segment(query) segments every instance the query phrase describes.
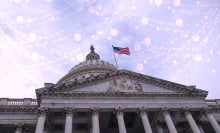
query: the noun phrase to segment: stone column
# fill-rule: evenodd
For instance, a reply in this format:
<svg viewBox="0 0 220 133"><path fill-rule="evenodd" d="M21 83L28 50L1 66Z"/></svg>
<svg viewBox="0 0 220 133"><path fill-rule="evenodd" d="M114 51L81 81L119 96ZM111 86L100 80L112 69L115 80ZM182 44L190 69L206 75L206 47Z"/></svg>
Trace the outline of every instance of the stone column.
<svg viewBox="0 0 220 133"><path fill-rule="evenodd" d="M46 119L47 109L43 108L41 108L38 110L38 114L39 114L36 128L35 133L43 133L45 121Z"/></svg>
<svg viewBox="0 0 220 133"><path fill-rule="evenodd" d="M68 107L64 109L66 114L65 127L65 133L72 133L72 128L73 114L73 108Z"/></svg>
<svg viewBox="0 0 220 133"><path fill-rule="evenodd" d="M117 110L116 108L116 114L118 123L119 133L126 133L126 129L124 119L123 109L122 108L118 108Z"/></svg>
<svg viewBox="0 0 220 133"><path fill-rule="evenodd" d="M99 120L99 118L98 109L94 108L93 110L92 108L92 133L100 133Z"/></svg>
<svg viewBox="0 0 220 133"><path fill-rule="evenodd" d="M162 123L158 122L157 121L156 126L157 133L163 133L163 127Z"/></svg>
<svg viewBox="0 0 220 133"><path fill-rule="evenodd" d="M16 126L15 133L22 133L22 124L18 123L20 124L16 124Z"/></svg>
<svg viewBox="0 0 220 133"><path fill-rule="evenodd" d="M206 112L205 110L205 114L208 119L208 120L212 126L216 133L220 133L220 127L218 123L212 114L212 112L207 110Z"/></svg>
<svg viewBox="0 0 220 133"><path fill-rule="evenodd" d="M191 114L191 113L188 109L184 109L183 111L186 119L187 119L188 122L193 132L194 133L201 133L200 130L197 125Z"/></svg>
<svg viewBox="0 0 220 133"><path fill-rule="evenodd" d="M141 117L145 132L146 133L152 133L151 125L150 124L147 114L146 110L143 108L142 108L138 111L140 111L140 117Z"/></svg>
<svg viewBox="0 0 220 133"><path fill-rule="evenodd" d="M166 123L168 127L170 133L177 133L177 131L174 124L168 111L169 110L165 108L164 110L163 108L163 115Z"/></svg>

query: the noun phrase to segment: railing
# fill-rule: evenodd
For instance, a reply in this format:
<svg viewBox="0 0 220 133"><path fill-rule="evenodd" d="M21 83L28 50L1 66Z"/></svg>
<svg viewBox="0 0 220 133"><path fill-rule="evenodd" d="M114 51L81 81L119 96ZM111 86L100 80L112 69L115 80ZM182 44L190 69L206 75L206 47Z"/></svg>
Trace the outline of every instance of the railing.
<svg viewBox="0 0 220 133"><path fill-rule="evenodd" d="M4 98L0 98L0 105L16 106L24 106L28 105L31 106L29 105L36 106L37 104L37 100L35 99L30 98L18 99L14 99Z"/></svg>

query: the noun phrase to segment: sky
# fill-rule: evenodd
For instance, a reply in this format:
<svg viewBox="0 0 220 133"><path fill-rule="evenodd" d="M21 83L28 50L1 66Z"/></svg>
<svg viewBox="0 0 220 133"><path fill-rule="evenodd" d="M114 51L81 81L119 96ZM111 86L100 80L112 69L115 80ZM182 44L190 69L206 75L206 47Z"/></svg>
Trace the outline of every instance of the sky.
<svg viewBox="0 0 220 133"><path fill-rule="evenodd" d="M45 83L55 83L69 71L74 66L85 60L85 56L90 52L90 45L93 44L96 52L100 55L101 59L109 62L115 64L112 45L120 47L129 47L131 54L130 56L122 55L116 55L119 69L124 69L186 85L196 85L197 88L209 91L208 99L220 99L220 12L220 0L0 0L0 97L19 98L29 97L36 98L35 89L43 87Z"/></svg>

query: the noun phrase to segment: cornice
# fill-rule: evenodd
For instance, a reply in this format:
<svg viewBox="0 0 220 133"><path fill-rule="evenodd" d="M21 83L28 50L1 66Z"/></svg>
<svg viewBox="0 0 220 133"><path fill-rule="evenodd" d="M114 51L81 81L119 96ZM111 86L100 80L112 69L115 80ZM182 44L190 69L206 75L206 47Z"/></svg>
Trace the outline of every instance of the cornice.
<svg viewBox="0 0 220 133"><path fill-rule="evenodd" d="M65 98L70 97L78 98L83 97L81 98L88 97L100 98L105 97L116 97L120 98L125 97L138 97L136 98L143 97L176 97L180 98L181 97L199 97L203 98L204 96L204 94L202 93L194 93L190 94L182 93L173 93L165 92L161 93L155 92L45 92L39 97L46 98L52 98L61 97Z"/></svg>
<svg viewBox="0 0 220 133"><path fill-rule="evenodd" d="M37 113L38 107L37 106L35 107L30 107L26 106L28 107L18 106L14 107L6 106L0 106L0 112L23 112L27 113L28 112Z"/></svg>

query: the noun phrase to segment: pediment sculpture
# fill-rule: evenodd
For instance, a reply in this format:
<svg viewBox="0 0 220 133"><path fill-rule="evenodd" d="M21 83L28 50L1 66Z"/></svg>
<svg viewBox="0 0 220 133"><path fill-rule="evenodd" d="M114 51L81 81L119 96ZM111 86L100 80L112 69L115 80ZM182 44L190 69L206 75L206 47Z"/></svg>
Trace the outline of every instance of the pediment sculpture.
<svg viewBox="0 0 220 133"><path fill-rule="evenodd" d="M137 81L135 81L125 78L117 78L113 80L110 83L110 85L107 91L108 92L142 92L142 88L141 84Z"/></svg>

